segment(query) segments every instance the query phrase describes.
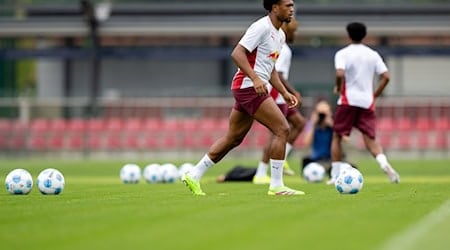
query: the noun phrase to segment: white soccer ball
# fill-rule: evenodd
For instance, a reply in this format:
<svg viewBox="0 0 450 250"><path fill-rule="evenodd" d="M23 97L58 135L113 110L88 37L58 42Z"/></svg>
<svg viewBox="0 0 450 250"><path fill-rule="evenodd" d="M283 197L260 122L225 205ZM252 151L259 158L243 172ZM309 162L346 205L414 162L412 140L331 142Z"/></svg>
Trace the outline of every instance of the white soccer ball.
<svg viewBox="0 0 450 250"><path fill-rule="evenodd" d="M307 182L309 182L316 183L321 182L324 180L326 173L324 166L320 164L315 162L311 162L304 167L303 172L303 176Z"/></svg>
<svg viewBox="0 0 450 250"><path fill-rule="evenodd" d="M159 164L155 163L147 165L144 169L143 176L147 183L154 183L161 182L162 180L162 172Z"/></svg>
<svg viewBox="0 0 450 250"><path fill-rule="evenodd" d="M176 182L179 178L179 175L177 167L174 164L170 163L166 163L162 165L161 166L162 178L163 182L168 183L172 183Z"/></svg>
<svg viewBox="0 0 450 250"><path fill-rule="evenodd" d="M31 175L27 170L23 169L13 169L6 177L5 182L5 186L7 191L12 194L28 194L32 189L33 184L33 180Z"/></svg>
<svg viewBox="0 0 450 250"><path fill-rule="evenodd" d="M56 169L51 168L47 168L40 172L40 173L37 178L37 182L36 184L39 190L42 194L48 195L52 195L52 194L56 195L60 194L63 190L65 185L65 181L64 177L62 173Z"/></svg>
<svg viewBox="0 0 450 250"><path fill-rule="evenodd" d="M188 172L194 168L195 166L195 165L191 163L187 163L187 162L180 165L179 170L179 175L180 177L184 174Z"/></svg>
<svg viewBox="0 0 450 250"><path fill-rule="evenodd" d="M120 171L120 178L124 184L134 184L139 183L139 182L141 178L141 170L139 166L135 164L127 164L123 166Z"/></svg>
<svg viewBox="0 0 450 250"><path fill-rule="evenodd" d="M337 191L342 194L356 194L362 189L364 180L362 175L360 171L352 167L348 168L349 167L345 167L343 170L341 167L341 170L335 182L335 186Z"/></svg>

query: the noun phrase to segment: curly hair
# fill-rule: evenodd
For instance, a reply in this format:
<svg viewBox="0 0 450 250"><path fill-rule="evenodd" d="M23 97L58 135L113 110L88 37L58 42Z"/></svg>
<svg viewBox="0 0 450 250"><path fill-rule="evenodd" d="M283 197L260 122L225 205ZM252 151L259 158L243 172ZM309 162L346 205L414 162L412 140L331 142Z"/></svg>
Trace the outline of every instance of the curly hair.
<svg viewBox="0 0 450 250"><path fill-rule="evenodd" d="M280 0L264 0L263 3L264 9L268 10L266 11L270 11L272 10L272 6L275 4L279 3Z"/></svg>

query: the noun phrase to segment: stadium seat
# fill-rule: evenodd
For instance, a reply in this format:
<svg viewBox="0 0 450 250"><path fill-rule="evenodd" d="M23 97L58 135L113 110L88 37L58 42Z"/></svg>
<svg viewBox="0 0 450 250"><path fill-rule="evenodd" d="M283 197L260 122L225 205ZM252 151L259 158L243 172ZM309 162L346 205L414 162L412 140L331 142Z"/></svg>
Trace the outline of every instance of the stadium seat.
<svg viewBox="0 0 450 250"><path fill-rule="evenodd" d="M6 134L10 133L13 127L13 124L11 120L9 119L0 119L0 135Z"/></svg>
<svg viewBox="0 0 450 250"><path fill-rule="evenodd" d="M93 133L104 132L106 129L106 125L105 120L101 119L90 119L86 121L86 124L88 132Z"/></svg>
<svg viewBox="0 0 450 250"><path fill-rule="evenodd" d="M101 135L93 133L92 133L88 136L87 141L87 143L88 149L93 150L98 150L103 149L103 139Z"/></svg>
<svg viewBox="0 0 450 250"><path fill-rule="evenodd" d="M35 119L30 121L30 128L31 132L49 132L50 126L49 128L50 123L48 119L43 118L41 119Z"/></svg>
<svg viewBox="0 0 450 250"><path fill-rule="evenodd" d="M411 149L413 145L412 142L412 138L410 133L404 132L405 133L400 133L397 138L397 142L396 147L399 149L403 150L407 150Z"/></svg>
<svg viewBox="0 0 450 250"><path fill-rule="evenodd" d="M393 138L392 133L388 132L381 132L376 135L376 140L380 143L383 148L388 149L392 148L393 146Z"/></svg>
<svg viewBox="0 0 450 250"><path fill-rule="evenodd" d="M128 133L130 134L125 134L123 140L123 146L122 146L124 149L133 150L139 149L141 147L139 139L139 135L138 135L134 133Z"/></svg>
<svg viewBox="0 0 450 250"><path fill-rule="evenodd" d="M183 132L188 133L192 133L198 131L199 127L200 120L199 122L199 120L194 118L195 119L184 119L181 121L181 125L180 125Z"/></svg>
<svg viewBox="0 0 450 250"><path fill-rule="evenodd" d="M427 131L422 131L417 134L416 148L421 150L425 150L429 148L430 148L430 133Z"/></svg>
<svg viewBox="0 0 450 250"><path fill-rule="evenodd" d="M59 150L63 149L65 145L64 144L64 136L59 134L54 134L49 137L46 144L47 144L48 149L55 150Z"/></svg>
<svg viewBox="0 0 450 250"><path fill-rule="evenodd" d="M414 125L415 125L415 129L421 131L429 131L432 127L431 120L428 118L423 117L419 117L416 121Z"/></svg>
<svg viewBox="0 0 450 250"><path fill-rule="evenodd" d="M160 132L163 127L162 124L161 120L157 118L146 118L143 123L142 129L147 132L153 133L154 132Z"/></svg>
<svg viewBox="0 0 450 250"><path fill-rule="evenodd" d="M107 134L105 140L105 145L106 149L111 150L117 150L121 149L122 145L121 139L120 135L114 134Z"/></svg>
<svg viewBox="0 0 450 250"><path fill-rule="evenodd" d="M408 131L412 129L412 123L410 119L405 117L401 117L403 118L400 118L395 121L396 127L398 130L403 131Z"/></svg>
<svg viewBox="0 0 450 250"><path fill-rule="evenodd" d="M53 119L49 121L49 128L50 132L54 134L54 133L58 133L58 134L66 132L68 127L67 125L67 121L63 119Z"/></svg>
<svg viewBox="0 0 450 250"><path fill-rule="evenodd" d="M153 135L148 135L144 138L143 143L144 150L145 149L149 149L150 150L157 149L159 146L159 144L157 139L158 138Z"/></svg>
<svg viewBox="0 0 450 250"><path fill-rule="evenodd" d="M137 133L142 131L143 129L143 123L141 119L137 118L132 118L130 119L126 119L123 125L123 129L128 133Z"/></svg>
<svg viewBox="0 0 450 250"><path fill-rule="evenodd" d="M107 132L118 133L122 131L123 129L123 125L124 121L122 119L118 118L111 118L106 121L104 125Z"/></svg>
<svg viewBox="0 0 450 250"><path fill-rule="evenodd" d="M77 119L72 119L67 121L67 131L70 133L80 133L85 132L86 128L86 121L87 120L75 118Z"/></svg>
<svg viewBox="0 0 450 250"><path fill-rule="evenodd" d="M436 134L435 141L433 145L433 148L441 150L445 150L448 151L449 149L449 136L447 132L438 132L440 133Z"/></svg>
<svg viewBox="0 0 450 250"><path fill-rule="evenodd" d="M434 129L438 131L446 131L450 130L450 122L449 120L450 118L444 117L438 117L434 122Z"/></svg>
<svg viewBox="0 0 450 250"><path fill-rule="evenodd" d="M71 133L69 134L68 135L66 145L67 149L72 150L79 150L83 149L84 145L84 136L83 134L75 133Z"/></svg>
<svg viewBox="0 0 450 250"><path fill-rule="evenodd" d="M16 134L12 136L11 136L8 143L8 148L12 150L26 150L27 148L26 142L26 138L24 134Z"/></svg>
<svg viewBox="0 0 450 250"><path fill-rule="evenodd" d="M47 148L47 146L46 141L44 136L37 134L39 135L31 135L30 138L29 145L31 150L38 151L46 150Z"/></svg>
<svg viewBox="0 0 450 250"><path fill-rule="evenodd" d="M378 118L377 125L377 129L382 132L385 131L389 132L393 130L395 127L394 123L392 119L393 118L388 117L384 117L379 119Z"/></svg>

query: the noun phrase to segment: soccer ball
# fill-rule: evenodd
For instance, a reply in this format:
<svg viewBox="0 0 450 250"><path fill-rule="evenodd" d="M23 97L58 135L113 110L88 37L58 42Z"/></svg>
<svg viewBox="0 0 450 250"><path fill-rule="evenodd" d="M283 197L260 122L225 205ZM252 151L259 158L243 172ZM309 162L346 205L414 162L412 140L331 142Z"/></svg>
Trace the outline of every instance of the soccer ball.
<svg viewBox="0 0 450 250"><path fill-rule="evenodd" d="M349 167L345 167L343 170L341 167L341 170L335 182L335 186L337 191L342 194L355 194L359 192L362 188L363 186L363 177L360 171L352 167L348 168Z"/></svg>
<svg viewBox="0 0 450 250"><path fill-rule="evenodd" d="M31 175L27 170L21 169L13 169L6 177L5 182L5 186L7 191L12 194L27 194L31 191L33 184L33 180Z"/></svg>
<svg viewBox="0 0 450 250"><path fill-rule="evenodd" d="M196 167L191 163L184 163L180 166L179 171L179 175L180 177L184 174L188 172L193 168Z"/></svg>
<svg viewBox="0 0 450 250"><path fill-rule="evenodd" d="M312 163L307 164L303 170L303 176L307 182L318 183L316 182L321 182L324 180L325 176L325 169L321 164L314 162L310 162Z"/></svg>
<svg viewBox="0 0 450 250"><path fill-rule="evenodd" d="M172 183L176 182L179 178L179 175L177 167L173 164L171 163L168 163L161 165L162 178L163 182L168 183Z"/></svg>
<svg viewBox="0 0 450 250"><path fill-rule="evenodd" d="M160 167L160 165L156 163L152 164L150 164L145 167L144 169L143 176L147 183L154 183L161 182L162 180L162 173Z"/></svg>
<svg viewBox="0 0 450 250"><path fill-rule="evenodd" d="M128 184L135 184L139 182L141 177L141 170L139 166L135 164L127 164L123 166L120 171L120 177L123 183Z"/></svg>
<svg viewBox="0 0 450 250"><path fill-rule="evenodd" d="M37 178L37 182L36 184L38 188L41 193L46 195L50 195L54 194L55 195L60 194L63 190L65 185L65 181L64 177L61 172L55 169L51 168L47 168L40 172L40 173Z"/></svg>

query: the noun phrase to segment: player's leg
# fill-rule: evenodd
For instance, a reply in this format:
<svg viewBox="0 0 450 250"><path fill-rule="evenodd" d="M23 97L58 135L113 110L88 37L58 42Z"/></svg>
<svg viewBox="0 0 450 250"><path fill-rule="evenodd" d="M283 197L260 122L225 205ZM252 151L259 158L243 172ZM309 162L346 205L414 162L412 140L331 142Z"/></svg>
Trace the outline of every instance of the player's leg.
<svg viewBox="0 0 450 250"><path fill-rule="evenodd" d="M196 195L205 195L200 186L200 179L207 170L222 159L230 150L237 146L242 142L252 125L254 119L249 114L237 110L233 108L230 115L229 122L229 127L226 135L220 138L213 143L209 150L197 164L194 168L184 175L182 176L182 180L191 191Z"/></svg>
<svg viewBox="0 0 450 250"><path fill-rule="evenodd" d="M261 160L259 161L257 169L255 175L252 180L254 184L270 184L270 178L267 173L267 171L270 159L270 148L273 135L271 132L269 138L266 142L263 148L263 152Z"/></svg>
<svg viewBox="0 0 450 250"><path fill-rule="evenodd" d="M352 106L344 105L339 105L336 109L334 122L333 129L334 130L333 135L331 146L331 156L332 160L331 167L331 177L327 184L329 185L334 184L338 174L339 174L342 162L342 140L343 136L349 136L353 127L353 123L357 116L357 108Z"/></svg>
<svg viewBox="0 0 450 250"><path fill-rule="evenodd" d="M375 136L375 127L376 121L375 112L371 110L362 110L357 121L355 126L361 131L366 148L376 160L383 171L387 174L389 178L392 183L400 183L400 178L397 172L393 169L386 156L383 152L381 145L376 141Z"/></svg>
<svg viewBox="0 0 450 250"><path fill-rule="evenodd" d="M305 118L300 114L296 108L289 108L288 112L286 117L290 126L290 129L286 144L285 159L286 159L283 167L284 171L284 174L289 175L294 175L295 173L292 168L291 169L287 160L288 155L290 154L296 141L300 134L302 132L306 122Z"/></svg>
<svg viewBox="0 0 450 250"><path fill-rule="evenodd" d="M289 125L284 115L272 99L266 99L258 108L254 115L254 118L269 129L273 135L269 151L271 174L271 181L268 194L273 195L295 195L304 194L303 192L291 189L284 186L282 175L283 173L283 166L285 155L285 146L289 131Z"/></svg>

